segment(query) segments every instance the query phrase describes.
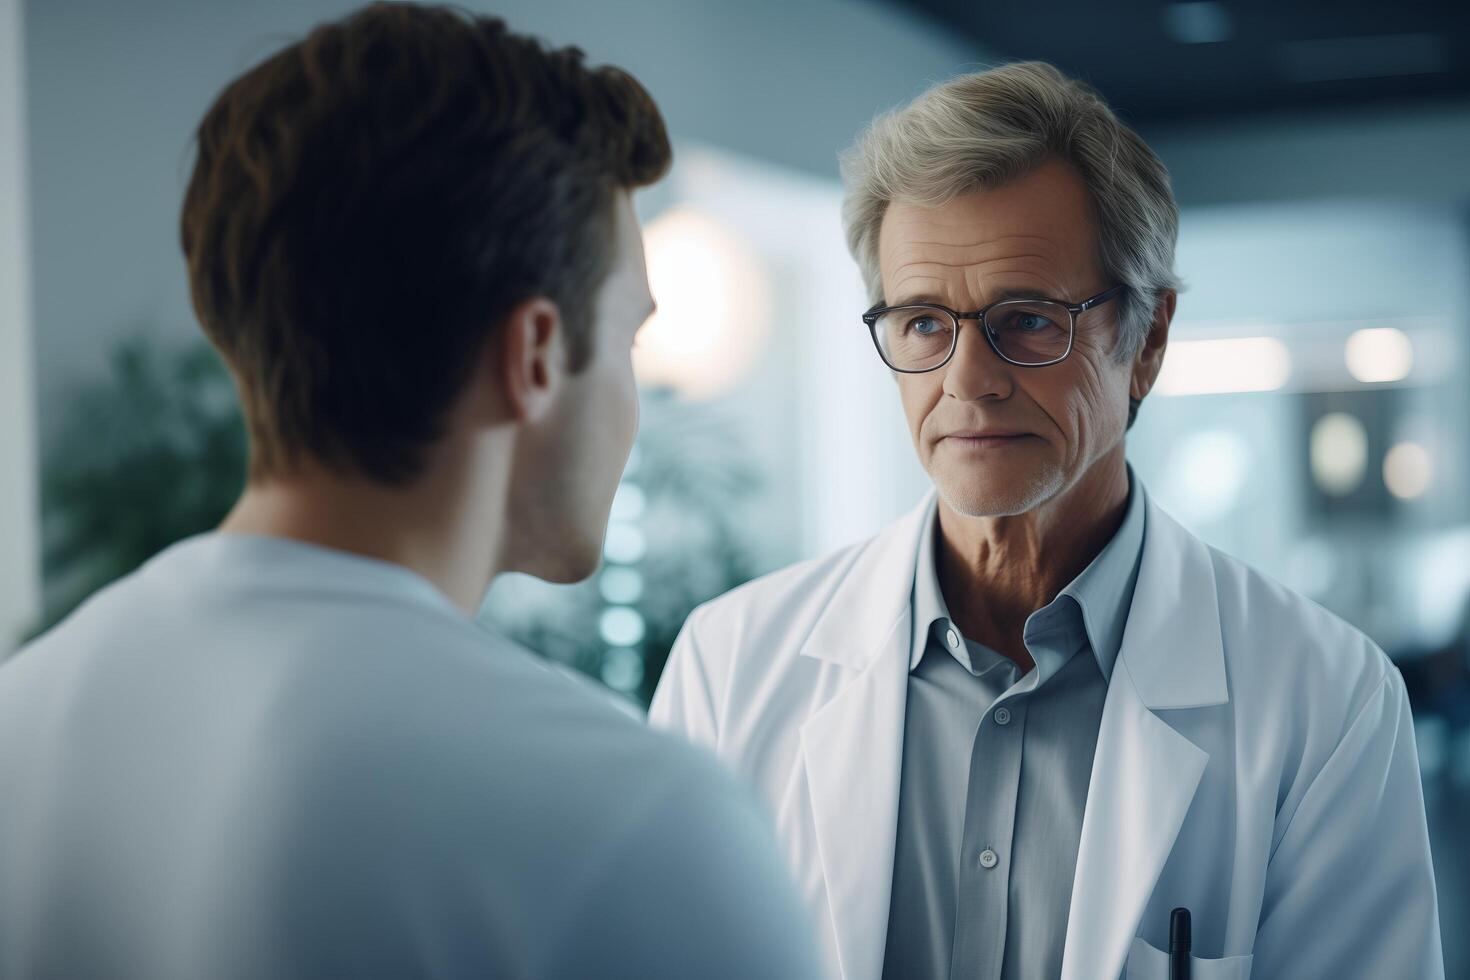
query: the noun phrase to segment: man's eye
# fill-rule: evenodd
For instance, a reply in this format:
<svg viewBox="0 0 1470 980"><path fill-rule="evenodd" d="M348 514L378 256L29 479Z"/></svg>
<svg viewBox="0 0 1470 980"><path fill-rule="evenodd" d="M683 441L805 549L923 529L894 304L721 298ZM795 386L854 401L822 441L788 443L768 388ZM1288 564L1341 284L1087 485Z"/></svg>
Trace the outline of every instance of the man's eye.
<svg viewBox="0 0 1470 980"><path fill-rule="evenodd" d="M938 321L933 317L926 316L917 318L910 323L910 329L916 333L927 336L939 331L941 327Z"/></svg>
<svg viewBox="0 0 1470 980"><path fill-rule="evenodd" d="M999 328L1013 330L1023 333L1034 333L1048 330L1055 326L1051 318L1042 313L1022 310L1012 312L1000 319Z"/></svg>

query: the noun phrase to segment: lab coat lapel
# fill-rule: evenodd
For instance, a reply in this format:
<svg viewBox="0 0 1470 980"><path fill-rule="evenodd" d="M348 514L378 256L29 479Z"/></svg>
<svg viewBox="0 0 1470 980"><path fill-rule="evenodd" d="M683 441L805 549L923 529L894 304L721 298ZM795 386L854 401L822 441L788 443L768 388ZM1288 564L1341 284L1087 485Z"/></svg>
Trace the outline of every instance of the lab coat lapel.
<svg viewBox="0 0 1470 980"><path fill-rule="evenodd" d="M851 678L800 729L816 837L842 976L850 980L866 980L880 976L884 957L896 832L911 627L910 597L919 538L929 506L928 501L882 534L859 554L802 648L802 655L838 664L852 672Z"/></svg>
<svg viewBox="0 0 1470 980"><path fill-rule="evenodd" d="M1194 797L1210 756L1154 712L1222 704L1228 700L1213 566L1208 549L1148 499L1143 557L1122 646L1112 675L1101 721L1082 829L1062 967L1062 980L1092 980L1119 975L1146 905Z"/></svg>

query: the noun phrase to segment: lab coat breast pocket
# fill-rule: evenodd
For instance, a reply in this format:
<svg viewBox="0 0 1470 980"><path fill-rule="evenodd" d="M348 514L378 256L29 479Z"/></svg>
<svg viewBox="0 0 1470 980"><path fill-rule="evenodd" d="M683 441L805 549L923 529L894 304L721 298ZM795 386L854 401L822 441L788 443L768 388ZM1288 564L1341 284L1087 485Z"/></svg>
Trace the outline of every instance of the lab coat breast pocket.
<svg viewBox="0 0 1470 980"><path fill-rule="evenodd" d="M1154 947L1136 936L1127 958L1124 980L1169 980L1169 954ZM1190 963L1192 980L1249 980L1253 956L1246 955L1214 959L1191 957Z"/></svg>

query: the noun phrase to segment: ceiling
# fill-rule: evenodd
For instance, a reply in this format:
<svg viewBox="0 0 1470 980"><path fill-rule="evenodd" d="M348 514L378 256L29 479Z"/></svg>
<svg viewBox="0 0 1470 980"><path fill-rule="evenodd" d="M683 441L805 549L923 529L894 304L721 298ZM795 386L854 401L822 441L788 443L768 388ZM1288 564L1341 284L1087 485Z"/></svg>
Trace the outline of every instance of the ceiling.
<svg viewBox="0 0 1470 980"><path fill-rule="evenodd" d="M970 38L979 48L1008 60L1046 59L1099 89L1112 106L1135 125L1219 116L1371 104L1440 101L1470 97L1470 1L1371 3L1354 0L1306 3L1259 0L1178 3L1135 0L1002 0L892 0Z"/></svg>

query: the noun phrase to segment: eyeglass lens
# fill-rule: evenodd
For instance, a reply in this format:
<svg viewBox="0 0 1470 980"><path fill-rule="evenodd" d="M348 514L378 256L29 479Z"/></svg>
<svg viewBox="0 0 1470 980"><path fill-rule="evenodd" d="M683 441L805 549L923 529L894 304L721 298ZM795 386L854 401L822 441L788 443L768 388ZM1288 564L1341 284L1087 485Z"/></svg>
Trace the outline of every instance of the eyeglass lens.
<svg viewBox="0 0 1470 980"><path fill-rule="evenodd" d="M986 311L985 324L1002 356L1019 364L1044 364L1066 356L1071 340L1071 315L1064 305L1042 301L1017 300L997 304ZM955 343L955 322L947 311L934 307L913 306L895 309L880 316L874 324L874 334L881 354L890 367L903 371L921 371L936 368L948 358Z"/></svg>

